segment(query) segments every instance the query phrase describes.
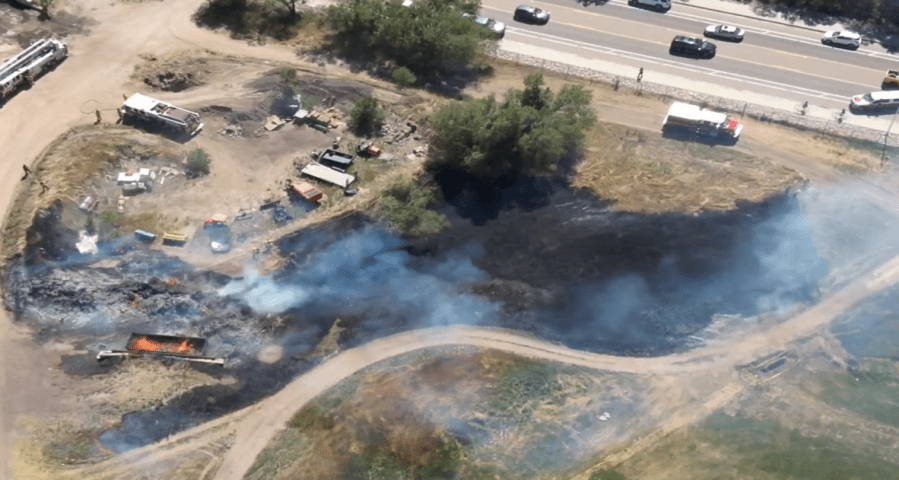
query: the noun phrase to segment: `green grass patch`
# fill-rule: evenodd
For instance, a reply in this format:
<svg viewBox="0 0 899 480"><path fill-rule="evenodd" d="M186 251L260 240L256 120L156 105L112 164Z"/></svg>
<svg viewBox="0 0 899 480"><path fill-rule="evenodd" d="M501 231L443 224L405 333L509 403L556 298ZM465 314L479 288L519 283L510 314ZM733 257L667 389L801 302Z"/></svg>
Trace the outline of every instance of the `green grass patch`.
<svg viewBox="0 0 899 480"><path fill-rule="evenodd" d="M57 433L55 439L44 446L43 451L46 458L54 462L62 464L76 464L85 463L94 457L96 457L101 454L97 442L98 436L98 432L94 430L67 430L62 432Z"/></svg>
<svg viewBox="0 0 899 480"><path fill-rule="evenodd" d="M722 413L716 413L700 425L668 436L653 448L638 454L623 464L616 467L617 471L628 478L640 478L708 480L726 478L777 480L879 480L895 479L899 465L858 448L852 444L827 437L810 437L774 422L743 417L731 417Z"/></svg>
<svg viewBox="0 0 899 480"><path fill-rule="evenodd" d="M530 421L534 410L540 403L552 398L563 389L561 385L557 380L558 369L554 364L523 358L503 367L499 374L499 379L489 393L487 400L487 410L490 417L504 420L513 424L523 424Z"/></svg>
<svg viewBox="0 0 899 480"><path fill-rule="evenodd" d="M290 420L287 425L291 428L296 428L306 430L330 430L334 428L335 424L335 420L332 413L315 404L311 404L297 412Z"/></svg>
<svg viewBox="0 0 899 480"><path fill-rule="evenodd" d="M892 361L886 360L867 361L855 375L846 372L824 375L823 374L813 381L818 385L804 385L818 394L825 403L838 408L844 408L877 422L899 427L899 382Z"/></svg>
<svg viewBox="0 0 899 480"><path fill-rule="evenodd" d="M625 476L615 470L603 470L595 472L591 475L589 480L627 480Z"/></svg>

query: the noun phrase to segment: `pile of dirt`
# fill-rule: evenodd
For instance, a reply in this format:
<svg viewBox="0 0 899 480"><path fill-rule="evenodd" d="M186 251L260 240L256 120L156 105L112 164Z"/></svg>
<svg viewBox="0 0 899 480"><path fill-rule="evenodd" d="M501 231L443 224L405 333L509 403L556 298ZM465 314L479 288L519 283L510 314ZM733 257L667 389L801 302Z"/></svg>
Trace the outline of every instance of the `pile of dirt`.
<svg viewBox="0 0 899 480"><path fill-rule="evenodd" d="M208 76L214 70L208 58L180 57L161 59L151 55L143 56L145 62L139 66L135 74L143 83L157 90L175 92L179 92L205 84Z"/></svg>

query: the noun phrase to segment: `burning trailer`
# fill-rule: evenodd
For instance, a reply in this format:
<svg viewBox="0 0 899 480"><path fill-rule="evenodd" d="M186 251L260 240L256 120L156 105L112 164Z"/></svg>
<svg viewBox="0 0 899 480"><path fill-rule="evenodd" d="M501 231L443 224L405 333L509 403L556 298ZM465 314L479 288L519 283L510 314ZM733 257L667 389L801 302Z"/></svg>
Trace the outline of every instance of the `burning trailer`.
<svg viewBox="0 0 899 480"><path fill-rule="evenodd" d="M173 358L181 360L224 366L224 358L219 358L202 356L203 350L206 344L206 339L197 337L175 336L136 333L132 333L126 345L125 350L102 350L97 355L97 362L114 357L130 357L148 355Z"/></svg>

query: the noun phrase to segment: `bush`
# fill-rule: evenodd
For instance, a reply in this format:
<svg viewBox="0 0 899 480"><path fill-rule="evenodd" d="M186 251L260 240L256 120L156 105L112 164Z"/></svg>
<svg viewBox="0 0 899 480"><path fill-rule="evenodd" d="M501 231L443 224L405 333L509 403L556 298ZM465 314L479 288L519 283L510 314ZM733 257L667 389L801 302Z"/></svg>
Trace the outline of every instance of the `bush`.
<svg viewBox="0 0 899 480"><path fill-rule="evenodd" d="M395 83L402 88L408 87L412 85L417 81L417 77L406 67L400 67L393 70L392 74L392 78Z"/></svg>
<svg viewBox="0 0 899 480"><path fill-rule="evenodd" d="M567 153L580 147L587 129L595 123L595 114L590 106L592 94L580 86L566 85L556 93L543 86L543 75L533 74L525 78L525 90L509 90L501 102L492 97L448 103L435 113L431 120L432 135L430 143L430 169L438 171L448 169L490 181L501 178L520 175L535 175L553 171L561 158Z"/></svg>
<svg viewBox="0 0 899 480"><path fill-rule="evenodd" d="M383 123L385 113L377 99L370 95L365 95L357 100L350 114L353 125L358 133L368 133L380 129Z"/></svg>
<svg viewBox="0 0 899 480"><path fill-rule="evenodd" d="M381 219L389 221L399 230L408 236L415 237L436 233L442 229L447 223L444 216L427 208L437 201L433 189L420 186L411 181L406 182L397 181L386 189L378 204L377 214Z"/></svg>
<svg viewBox="0 0 899 480"><path fill-rule="evenodd" d="M205 175L208 175L210 171L209 167L211 162L210 156L201 148L197 148L188 155L186 162L187 176L190 178L194 178Z"/></svg>

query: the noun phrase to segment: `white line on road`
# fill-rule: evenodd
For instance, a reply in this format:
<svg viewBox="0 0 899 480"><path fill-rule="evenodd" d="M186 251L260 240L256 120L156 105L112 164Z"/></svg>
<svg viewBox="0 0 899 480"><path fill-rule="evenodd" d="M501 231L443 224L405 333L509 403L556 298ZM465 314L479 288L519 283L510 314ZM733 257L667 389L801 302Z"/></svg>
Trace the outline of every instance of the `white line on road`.
<svg viewBox="0 0 899 480"><path fill-rule="evenodd" d="M725 71L712 69L707 67L691 65L687 66L680 62L594 44L511 27L506 30L513 34L588 51L641 61L641 62L664 66L687 72L697 72L716 77L739 81L749 84L787 92L797 93L815 98L842 102L848 101L847 97L797 86L757 78Z"/></svg>

